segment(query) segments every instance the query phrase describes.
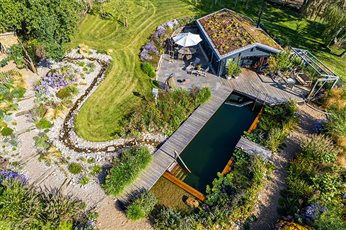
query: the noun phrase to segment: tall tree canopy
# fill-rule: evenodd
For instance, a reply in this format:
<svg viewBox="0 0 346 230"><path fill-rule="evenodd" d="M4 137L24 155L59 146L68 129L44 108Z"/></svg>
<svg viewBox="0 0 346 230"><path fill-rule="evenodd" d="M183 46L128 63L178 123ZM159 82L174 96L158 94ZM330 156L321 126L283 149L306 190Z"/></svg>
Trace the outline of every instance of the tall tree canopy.
<svg viewBox="0 0 346 230"><path fill-rule="evenodd" d="M324 33L327 42L336 44L341 47L341 46L346 48L345 46L346 40L346 8L341 4L336 3L330 5L325 12L324 15L323 19L327 25Z"/></svg>
<svg viewBox="0 0 346 230"><path fill-rule="evenodd" d="M82 2L78 0L7 0L0 0L0 32L15 30L21 35L24 41L33 45L36 47L40 47L43 51L42 55L50 58L57 59L63 56L62 44L68 41L75 30L81 13L83 8Z"/></svg>
<svg viewBox="0 0 346 230"><path fill-rule="evenodd" d="M301 12L304 16L313 17L323 17L324 13L326 12L330 5L339 5L343 6L346 4L346 0L304 0L301 8Z"/></svg>

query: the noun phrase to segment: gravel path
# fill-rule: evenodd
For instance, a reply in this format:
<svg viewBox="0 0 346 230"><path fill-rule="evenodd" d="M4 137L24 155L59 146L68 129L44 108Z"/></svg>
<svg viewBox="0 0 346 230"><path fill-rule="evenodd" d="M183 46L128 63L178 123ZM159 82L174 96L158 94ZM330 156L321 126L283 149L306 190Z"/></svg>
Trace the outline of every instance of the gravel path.
<svg viewBox="0 0 346 230"><path fill-rule="evenodd" d="M107 230L118 229L124 230L131 229L152 229L151 225L146 221L130 222L126 217L123 211L115 206L115 200L105 194L99 183L93 180L85 186L80 186L71 175L66 175L62 169L57 165L53 164L49 167L43 162L38 160L38 155L34 145L34 138L39 132L33 125L32 117L26 112L35 106L34 100L35 100L34 84L40 77L45 75L48 69L43 68L39 68L39 74L37 75L25 70L21 70L25 79L27 86L27 90L23 99L18 103L19 107L15 117L16 124L16 133L20 133L17 138L19 143L18 150L20 153L18 156L20 171L26 175L29 179L29 183L34 185L39 188L52 190L53 189L60 189L62 193L84 201L90 208L94 207L98 212L99 216L96 223L97 229L103 229ZM12 64L6 71L16 68Z"/></svg>
<svg viewBox="0 0 346 230"><path fill-rule="evenodd" d="M288 137L284 142L286 146L280 153L274 154L273 158L273 162L276 168L271 179L259 195L259 205L256 207L255 214L258 220L250 225L250 230L262 230L273 229L279 217L277 210L278 206L278 201L280 197L280 191L286 188L287 170L289 163L300 148L301 141L309 134L314 133L314 126L316 122L320 122L326 119L324 114L306 105L299 106L298 115L299 122L297 127Z"/></svg>

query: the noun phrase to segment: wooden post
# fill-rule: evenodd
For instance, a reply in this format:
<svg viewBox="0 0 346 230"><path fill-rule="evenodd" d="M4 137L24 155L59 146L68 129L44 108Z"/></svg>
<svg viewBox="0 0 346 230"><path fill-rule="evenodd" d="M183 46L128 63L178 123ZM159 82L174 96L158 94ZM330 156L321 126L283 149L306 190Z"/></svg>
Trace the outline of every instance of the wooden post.
<svg viewBox="0 0 346 230"><path fill-rule="evenodd" d="M190 173L191 173L191 171L187 166L179 155L176 151L174 151L176 155L176 159L179 158L179 159L182 163L186 170Z"/></svg>
<svg viewBox="0 0 346 230"><path fill-rule="evenodd" d="M24 46L20 40L18 39L19 42L24 52L25 60L26 61L28 66L29 66L29 69L33 72L37 74L37 70L33 63L33 62L30 56L26 50Z"/></svg>

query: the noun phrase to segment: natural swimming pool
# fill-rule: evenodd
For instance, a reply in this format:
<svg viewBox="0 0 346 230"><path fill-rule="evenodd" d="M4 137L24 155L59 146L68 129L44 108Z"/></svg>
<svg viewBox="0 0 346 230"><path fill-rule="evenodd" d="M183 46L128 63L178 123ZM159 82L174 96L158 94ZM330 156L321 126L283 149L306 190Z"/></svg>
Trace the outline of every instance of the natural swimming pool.
<svg viewBox="0 0 346 230"><path fill-rule="evenodd" d="M214 178L216 178L217 172L221 172L231 157L237 143L242 135L251 125L259 111L257 107L253 110L253 104L251 104L241 107L231 105L224 103L202 129L180 155L185 163L191 171L184 180L184 182L204 193L207 185L211 185Z"/></svg>

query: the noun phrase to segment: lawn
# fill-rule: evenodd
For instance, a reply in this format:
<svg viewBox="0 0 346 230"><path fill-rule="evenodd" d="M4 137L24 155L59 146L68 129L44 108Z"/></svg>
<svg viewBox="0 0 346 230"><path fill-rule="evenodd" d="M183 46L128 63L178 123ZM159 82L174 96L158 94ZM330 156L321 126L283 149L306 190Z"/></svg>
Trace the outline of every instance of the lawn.
<svg viewBox="0 0 346 230"><path fill-rule="evenodd" d="M177 18L192 14L191 6L178 0L156 0L152 1L147 1L147 7L135 6L128 20L130 25L127 29L116 21L112 20L103 20L96 16L87 15L80 24L79 31L72 40L70 47L75 47L79 44L83 43L94 49L105 50L112 50L111 55L113 59L113 64L106 79L86 102L82 107L79 113L76 117L76 123L75 127L78 135L88 140L97 141L103 141L113 139L112 134L117 130L120 119L132 109L140 101L135 92L143 93L150 92L152 86L149 78L140 70L140 61L138 56L141 47L157 26L171 19ZM110 9L114 0L107 3Z"/></svg>
<svg viewBox="0 0 346 230"><path fill-rule="evenodd" d="M96 16L88 15L84 18L79 27L79 31L72 40L69 47L75 47L79 44L83 43L95 49L112 51L113 64L109 71L108 76L95 92L85 103L76 117L76 123L75 127L78 135L88 140L97 141L103 141L113 139L113 135L119 128L119 121L141 101L135 95L151 92L152 85L148 77L143 74L140 68L140 61L138 56L141 47L157 26L166 21L188 15L196 15L201 16L224 7L230 8L246 14L256 20L258 12L258 3L253 1L247 10L242 7L240 3L236 7L229 3L222 3L218 6L212 6L211 1L204 1L196 7L191 6L188 0L184 1L178 0L143 0L148 3L146 7L136 5L132 10L129 19L129 27L125 28L115 20L103 20ZM270 33L276 38L285 41L293 46L309 49L342 77L346 80L346 57L342 59L331 53L330 49L323 44L321 39L323 27L321 23L300 19L296 12L283 10L267 4L262 22ZM106 7L110 9L115 0L108 1ZM300 32L296 32L298 26Z"/></svg>

